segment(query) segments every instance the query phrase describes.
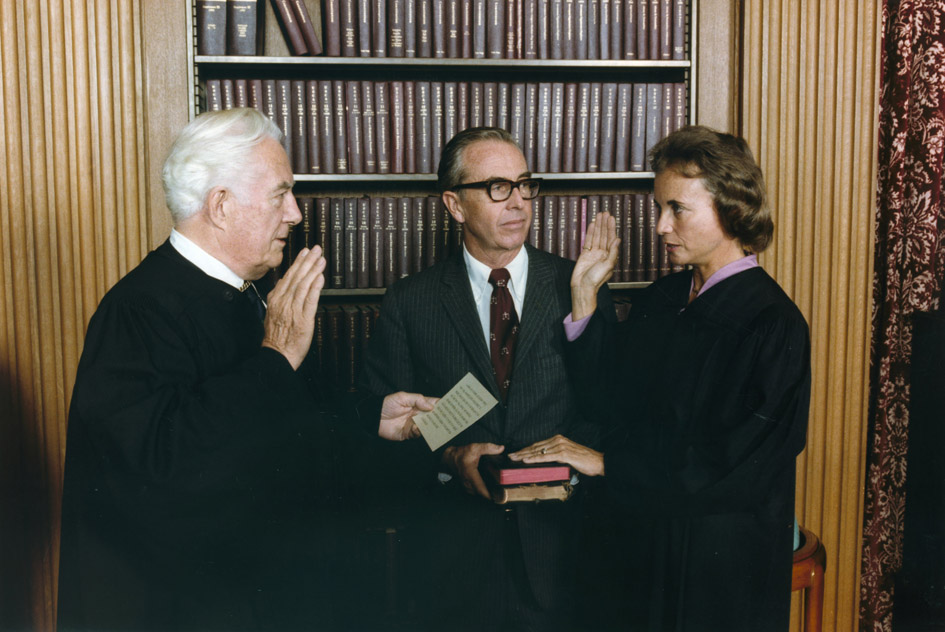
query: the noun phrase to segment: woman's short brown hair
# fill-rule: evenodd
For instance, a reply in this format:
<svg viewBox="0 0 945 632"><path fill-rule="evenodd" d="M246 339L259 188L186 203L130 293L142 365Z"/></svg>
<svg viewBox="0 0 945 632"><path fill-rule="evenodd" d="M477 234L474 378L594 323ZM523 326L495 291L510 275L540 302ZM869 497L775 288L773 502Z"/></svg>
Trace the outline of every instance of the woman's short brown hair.
<svg viewBox="0 0 945 632"><path fill-rule="evenodd" d="M744 139L703 126L686 126L672 133L658 142L650 151L650 161L655 174L671 169L685 177L700 178L707 191L712 195L719 221L726 234L738 240L742 247L754 253L762 252L771 243L774 227L766 201L766 190L763 175Z"/></svg>

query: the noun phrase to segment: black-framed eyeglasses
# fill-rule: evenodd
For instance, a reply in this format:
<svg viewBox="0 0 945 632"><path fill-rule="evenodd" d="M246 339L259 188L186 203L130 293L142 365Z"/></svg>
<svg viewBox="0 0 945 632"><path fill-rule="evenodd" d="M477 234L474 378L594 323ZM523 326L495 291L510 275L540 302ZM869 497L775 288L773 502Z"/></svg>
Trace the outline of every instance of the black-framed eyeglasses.
<svg viewBox="0 0 945 632"><path fill-rule="evenodd" d="M500 178L495 178L477 182L459 184L449 190L454 191L470 188L480 188L485 189L490 199L495 202L502 202L509 199L514 189L518 188L523 199L532 200L538 196L542 178L527 178L513 182L509 180Z"/></svg>

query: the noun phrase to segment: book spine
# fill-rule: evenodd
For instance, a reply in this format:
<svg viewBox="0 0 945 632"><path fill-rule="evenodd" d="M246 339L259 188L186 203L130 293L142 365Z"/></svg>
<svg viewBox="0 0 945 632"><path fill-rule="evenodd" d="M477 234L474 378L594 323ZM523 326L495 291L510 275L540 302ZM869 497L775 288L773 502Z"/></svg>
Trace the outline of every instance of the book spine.
<svg viewBox="0 0 945 632"><path fill-rule="evenodd" d="M587 28L586 26L587 36L588 59L595 60L601 59L600 52L600 41L598 36L600 29L600 0L588 0L587 5Z"/></svg>
<svg viewBox="0 0 945 632"><path fill-rule="evenodd" d="M622 83L618 85L615 139L614 170L620 172L629 171L630 132L632 113L632 84Z"/></svg>
<svg viewBox="0 0 945 632"><path fill-rule="evenodd" d="M442 58L446 57L447 21L446 13L447 7L447 0L430 0L432 7L433 58Z"/></svg>
<svg viewBox="0 0 945 632"><path fill-rule="evenodd" d="M446 13L446 57L453 58L461 58L461 37L462 19L460 11L460 4L459 0L447 0Z"/></svg>
<svg viewBox="0 0 945 632"><path fill-rule="evenodd" d="M687 111L686 84L682 82L674 84L674 118L673 131L677 130L687 125L687 119L686 115Z"/></svg>
<svg viewBox="0 0 945 632"><path fill-rule="evenodd" d="M575 55L576 59L585 60L589 58L588 23L588 14L589 6L587 0L575 0Z"/></svg>
<svg viewBox="0 0 945 632"><path fill-rule="evenodd" d="M227 55L227 0L196 0L197 42L198 55Z"/></svg>
<svg viewBox="0 0 945 632"><path fill-rule="evenodd" d="M637 59L648 59L649 50L648 41L649 34L648 21L648 4L649 0L636 0L636 53Z"/></svg>
<svg viewBox="0 0 945 632"><path fill-rule="evenodd" d="M334 173L336 169L335 154L334 150L335 146L334 111L332 93L332 81L322 80L317 82L317 86L319 102L319 120L318 127L321 137L319 143L319 161L324 173Z"/></svg>
<svg viewBox="0 0 945 632"><path fill-rule="evenodd" d="M672 60L685 60L685 29L687 5L686 0L674 0L672 26Z"/></svg>
<svg viewBox="0 0 945 632"><path fill-rule="evenodd" d="M320 197L315 199L315 233L313 243L319 245L322 249L326 262L331 261L330 249L331 229L330 200L325 197ZM330 272L326 269L326 287L330 287Z"/></svg>
<svg viewBox="0 0 945 632"><path fill-rule="evenodd" d="M323 35L325 43L325 55L335 57L341 56L342 50L342 25L340 13L340 4L339 0L324 0L322 13L323 25Z"/></svg>
<svg viewBox="0 0 945 632"><path fill-rule="evenodd" d="M549 148L548 171L554 173L560 173L562 169L564 121L564 83L551 83L551 103L549 141Z"/></svg>
<svg viewBox="0 0 945 632"><path fill-rule="evenodd" d="M541 249L541 209L539 199L537 198L527 202L531 217L528 241L530 245L537 249Z"/></svg>
<svg viewBox="0 0 945 632"><path fill-rule="evenodd" d="M505 4L506 0L487 0L487 24L486 33L487 57L492 58L502 58L505 48Z"/></svg>
<svg viewBox="0 0 945 632"><path fill-rule="evenodd" d="M471 82L469 85L469 127L480 127L484 125L483 110L483 84L479 82Z"/></svg>
<svg viewBox="0 0 945 632"><path fill-rule="evenodd" d="M309 196L301 196L297 198L297 202L302 218L300 224L293 227L294 239L294 246L293 251L297 253L303 248L309 248L313 246L316 237L315 212L315 199Z"/></svg>
<svg viewBox="0 0 945 632"><path fill-rule="evenodd" d="M263 107L263 85L261 79L248 80L248 106L256 109L262 111Z"/></svg>
<svg viewBox="0 0 945 632"><path fill-rule="evenodd" d="M551 41L551 29L550 0L535 0L537 4L537 29L538 59L551 59L551 53L550 49Z"/></svg>
<svg viewBox="0 0 945 632"><path fill-rule="evenodd" d="M356 288L370 288L370 199L366 197L357 199L356 220L357 224L356 269Z"/></svg>
<svg viewBox="0 0 945 632"><path fill-rule="evenodd" d="M473 58L473 42L474 20L473 1L469 0L463 0L460 2L461 18L461 56L466 59Z"/></svg>
<svg viewBox="0 0 945 632"><path fill-rule="evenodd" d="M425 226L425 204L426 198L422 197L414 197L412 198L407 198L410 202L410 206L411 220L410 218L412 243L411 250L411 272L418 272L424 268L426 254L429 249L427 241L428 235Z"/></svg>
<svg viewBox="0 0 945 632"><path fill-rule="evenodd" d="M581 208L582 198L576 195L568 196L568 211L566 223L567 243L566 257L574 261L576 260L580 252L581 244L581 235L579 231L582 223L581 218L584 213L581 213Z"/></svg>
<svg viewBox="0 0 945 632"><path fill-rule="evenodd" d="M648 25L648 59L652 60L656 60L660 59L660 41L661 37L660 20L661 9L660 4L660 0L650 0L649 5L648 16L649 20Z"/></svg>
<svg viewBox="0 0 945 632"><path fill-rule="evenodd" d="M645 262L646 258L645 251L646 215L646 195L638 193L633 195L632 230L633 248L632 246L633 259L631 267L632 275L632 280L637 282L645 280Z"/></svg>
<svg viewBox="0 0 945 632"><path fill-rule="evenodd" d="M667 136L672 132L675 117L674 106L674 102L675 92L673 83L662 83L662 102L661 129L660 138Z"/></svg>
<svg viewBox="0 0 945 632"><path fill-rule="evenodd" d="M409 276L412 272L411 268L413 247L412 240L412 204L409 198L403 197L397 199L398 235L398 249L397 266L398 278Z"/></svg>
<svg viewBox="0 0 945 632"><path fill-rule="evenodd" d="M416 57L417 51L417 20L416 9L417 7L416 0L403 0L404 4L404 57Z"/></svg>
<svg viewBox="0 0 945 632"><path fill-rule="evenodd" d="M565 84L564 101L563 138L561 172L570 173L575 170L576 126L577 94L577 84L573 83Z"/></svg>
<svg viewBox="0 0 945 632"><path fill-rule="evenodd" d="M658 220L658 210L655 204L654 197L652 193L646 195L646 250L647 256L645 281L655 281L658 277L660 255L659 254L659 241L656 228Z"/></svg>
<svg viewBox="0 0 945 632"><path fill-rule="evenodd" d="M623 45L624 59L632 60L637 58L636 38L637 36L637 13L636 2L639 1L645 2L647 0L623 0L624 4L624 27L623 31L624 39Z"/></svg>
<svg viewBox="0 0 945 632"><path fill-rule="evenodd" d="M220 80L222 103L222 108L225 110L233 109L235 106L235 98L233 82L229 79Z"/></svg>
<svg viewBox="0 0 945 632"><path fill-rule="evenodd" d="M444 143L449 141L458 131L458 118L457 114L458 102L458 87L456 82L444 82L443 127L443 137Z"/></svg>
<svg viewBox="0 0 945 632"><path fill-rule="evenodd" d="M588 126L588 171L593 172L600 171L600 153L601 123L602 105L601 101L602 93L602 83L594 83L590 84L590 94Z"/></svg>
<svg viewBox="0 0 945 632"><path fill-rule="evenodd" d="M383 197L383 204L384 244L383 250L384 256L384 287L390 287L397 279L397 266L398 238L397 224L396 203L395 199L391 197Z"/></svg>
<svg viewBox="0 0 945 632"><path fill-rule="evenodd" d="M650 168L649 152L659 139L662 131L661 119L663 110L662 105L662 84L646 84L647 90L646 126L645 141L645 168L648 172Z"/></svg>
<svg viewBox="0 0 945 632"><path fill-rule="evenodd" d="M623 219L621 232L617 234L621 239L620 249L621 249L620 257L623 281L631 282L635 280L632 273L633 264L632 257L632 246L633 196L632 194L625 194L621 196L623 200L622 210L623 214Z"/></svg>
<svg viewBox="0 0 945 632"><path fill-rule="evenodd" d="M531 169L536 170L537 168L539 104L539 86L535 82L526 84L525 112L524 116L525 124L525 143L523 147L523 152L526 158L527 163Z"/></svg>
<svg viewBox="0 0 945 632"><path fill-rule="evenodd" d="M646 84L636 82L632 87L632 107L630 153L630 171L644 171L645 166L646 142L646 109L647 91Z"/></svg>
<svg viewBox="0 0 945 632"><path fill-rule="evenodd" d="M291 80L291 87L292 147L293 151L292 156L293 169L295 173L309 173L307 116L306 105L306 86L304 80Z"/></svg>
<svg viewBox="0 0 945 632"><path fill-rule="evenodd" d="M372 11L372 52L374 57L386 57L388 50L388 27L387 23L388 11L387 0L373 0Z"/></svg>
<svg viewBox="0 0 945 632"><path fill-rule="evenodd" d="M276 85L275 80L267 79L262 81L263 93L263 99L262 112L272 121L278 124L278 103Z"/></svg>
<svg viewBox="0 0 945 632"><path fill-rule="evenodd" d="M376 197L370 199L369 218L370 229L369 240L369 272L370 287L377 288L384 287L384 239L385 235L384 222L383 199Z"/></svg>
<svg viewBox="0 0 945 632"><path fill-rule="evenodd" d="M520 5L519 0L506 0L504 21L505 25L505 45L504 58L509 59L521 58L517 51L519 45L519 41L517 32L518 26L518 9Z"/></svg>
<svg viewBox="0 0 945 632"><path fill-rule="evenodd" d="M493 82L482 83L483 87L483 125L490 127L496 127L497 101L497 84Z"/></svg>
<svg viewBox="0 0 945 632"><path fill-rule="evenodd" d="M290 0L272 0L273 7L286 41L289 45L290 51L293 55L306 55L308 52L300 27L294 15L290 4Z"/></svg>
<svg viewBox="0 0 945 632"><path fill-rule="evenodd" d="M330 202L331 235L330 240L330 257L331 287L337 289L345 287L345 257L344 253L345 209L344 200L340 198L332 198Z"/></svg>
<svg viewBox="0 0 945 632"><path fill-rule="evenodd" d="M234 81L235 103L236 107L249 107L248 82L246 79L236 79Z"/></svg>
<svg viewBox="0 0 945 632"><path fill-rule="evenodd" d="M441 82L431 82L430 87L431 114L430 127L430 168L431 173L436 173L440 159L440 155L444 144L444 84Z"/></svg>
<svg viewBox="0 0 945 632"><path fill-rule="evenodd" d="M590 83L580 83L577 87L577 106L575 127L574 168L575 172L588 172L588 152L590 105Z"/></svg>
<svg viewBox="0 0 945 632"><path fill-rule="evenodd" d="M362 151L364 173L378 173L377 156L377 148L375 124L374 85L372 81L361 81L362 125L363 138Z"/></svg>
<svg viewBox="0 0 945 632"><path fill-rule="evenodd" d="M457 132L462 131L469 128L469 82L459 82L457 85Z"/></svg>
<svg viewBox="0 0 945 632"><path fill-rule="evenodd" d="M563 21L564 13L563 0L550 0L549 5L549 9L550 31L549 35L550 41L550 55L551 59L564 59L564 39L565 35Z"/></svg>
<svg viewBox="0 0 945 632"><path fill-rule="evenodd" d="M441 247L440 244L441 228L440 224L442 219L437 206L437 198L433 197L419 198L422 202L427 246L424 259L424 267L430 267L442 259Z"/></svg>
<svg viewBox="0 0 945 632"><path fill-rule="evenodd" d="M538 126L537 135L536 168L538 172L549 173L550 160L551 122L552 100L552 84L543 82L538 85Z"/></svg>
<svg viewBox="0 0 945 632"><path fill-rule="evenodd" d="M388 104L388 84L384 82L373 83L375 112L376 121L375 126L377 152L377 173L386 174L391 172L390 139L390 108Z"/></svg>
<svg viewBox="0 0 945 632"><path fill-rule="evenodd" d="M356 0L340 0L341 31L343 36L342 41L342 56L347 57L355 57L358 53L358 43L357 39L358 33L357 10Z"/></svg>
<svg viewBox="0 0 945 632"><path fill-rule="evenodd" d="M558 200L556 217L554 223L556 234L555 240L556 244L556 249L555 254L564 258L568 257L569 240L568 239L569 232L570 198L573 196L560 196Z"/></svg>
<svg viewBox="0 0 945 632"><path fill-rule="evenodd" d="M430 82L419 81L415 83L416 89L416 97L417 115L415 119L415 129L417 165L417 173L431 173L431 113Z"/></svg>
<svg viewBox="0 0 945 632"><path fill-rule="evenodd" d="M601 103L602 107L600 141L600 172L614 172L614 165L616 142L616 133L617 83L605 83L602 87L602 94Z"/></svg>
<svg viewBox="0 0 945 632"><path fill-rule="evenodd" d="M539 59L539 46L538 9L538 0L521 0L523 20L523 59Z"/></svg>
<svg viewBox="0 0 945 632"><path fill-rule="evenodd" d="M404 96L403 100L404 104L404 132L403 136L404 146L404 173L418 173L417 168L417 141L414 128L417 124L416 89L415 82L411 81L403 82Z"/></svg>
<svg viewBox="0 0 945 632"><path fill-rule="evenodd" d="M358 366L358 352L360 310L355 306L342 306L345 347L344 356L344 379L342 383L343 388L349 392L354 391Z"/></svg>
<svg viewBox="0 0 945 632"><path fill-rule="evenodd" d="M659 59L664 60L671 60L673 55L673 22L672 20L674 0L660 0L660 29Z"/></svg>
<svg viewBox="0 0 945 632"><path fill-rule="evenodd" d="M358 287L358 268L357 263L359 255L358 246L358 224L357 220L358 210L358 198L344 198L344 277L343 281L345 289L354 289Z"/></svg>
<svg viewBox="0 0 945 632"><path fill-rule="evenodd" d="M558 253L556 223L558 202L560 198L555 196L546 196L542 198L543 207L542 212L542 234L541 238L542 248L549 253L555 254Z"/></svg>
<svg viewBox="0 0 945 632"><path fill-rule="evenodd" d="M611 58L611 48L610 44L611 36L611 30L610 26L611 16L611 0L600 0L599 11L599 38L600 59L605 60ZM616 2L621 0L612 0Z"/></svg>
<svg viewBox="0 0 945 632"><path fill-rule="evenodd" d="M416 4L418 11L416 20L417 24L417 57L425 58L429 58L433 56L432 11L431 0L416 0Z"/></svg>
<svg viewBox="0 0 945 632"><path fill-rule="evenodd" d="M487 4L487 0L472 0L474 25L472 34L473 40L473 58L485 58L487 50L486 37L486 31L487 17L486 13Z"/></svg>
<svg viewBox="0 0 945 632"><path fill-rule="evenodd" d="M510 126L510 84L502 82L497 84L497 99L496 126L502 129L509 130Z"/></svg>
<svg viewBox="0 0 945 632"><path fill-rule="evenodd" d="M399 58L405 56L404 45L405 47L404 31L405 25L404 0L389 0L387 7L388 12L389 38L389 46L388 51L390 56Z"/></svg>
<svg viewBox="0 0 945 632"><path fill-rule="evenodd" d="M370 57L372 52L373 1L374 0L357 0L358 47L358 54L362 57Z"/></svg>
<svg viewBox="0 0 945 632"><path fill-rule="evenodd" d="M226 55L257 55L257 34L258 12L259 8L257 0L229 0L226 4Z"/></svg>
<svg viewBox="0 0 945 632"><path fill-rule="evenodd" d="M610 211L615 221L615 233L618 237L622 235L625 216L623 201L623 196L618 194L606 196L612 205ZM618 247L618 255L611 281L618 282L629 281L629 279L624 277L624 262L621 257L622 253Z"/></svg>
<svg viewBox="0 0 945 632"><path fill-rule="evenodd" d="M610 59L621 59L624 57L623 48L623 37L624 19L623 12L624 4L622 0L611 0L610 46Z"/></svg>
<svg viewBox="0 0 945 632"><path fill-rule="evenodd" d="M295 18L300 30L309 55L320 55L323 51L321 43L318 38L310 15L308 9L305 4L304 0L292 0L291 7Z"/></svg>
<svg viewBox="0 0 945 632"><path fill-rule="evenodd" d="M390 84L390 96L391 128L390 132L391 146L391 173L404 173L404 123L404 87L403 82L393 80Z"/></svg>
<svg viewBox="0 0 945 632"><path fill-rule="evenodd" d="M211 111L209 112L220 111L223 109L223 101L221 80L217 79L211 79L206 81L205 87L206 97L205 111Z"/></svg>
<svg viewBox="0 0 945 632"><path fill-rule="evenodd" d="M575 15L576 11L575 4L575 0L563 0L562 5L562 33L563 35L562 58L567 59L576 59L576 22Z"/></svg>
<svg viewBox="0 0 945 632"><path fill-rule="evenodd" d="M345 174L349 173L348 152L348 139L345 106L345 82L340 80L333 80L332 82L335 143L334 142L335 165L335 173Z"/></svg>
<svg viewBox="0 0 945 632"><path fill-rule="evenodd" d="M523 149L524 155L525 139L525 84L521 83L516 83L511 85L511 102L510 123L509 130L519 147Z"/></svg>
<svg viewBox="0 0 945 632"><path fill-rule="evenodd" d="M292 87L291 81L287 79L276 80L277 118L276 122L283 134L283 146L288 157L294 157L295 136L294 131Z"/></svg>
<svg viewBox="0 0 945 632"><path fill-rule="evenodd" d="M348 152L348 172L354 174L364 173L362 149L364 144L362 140L363 134L362 124L360 81L345 81L345 113L347 126Z"/></svg>

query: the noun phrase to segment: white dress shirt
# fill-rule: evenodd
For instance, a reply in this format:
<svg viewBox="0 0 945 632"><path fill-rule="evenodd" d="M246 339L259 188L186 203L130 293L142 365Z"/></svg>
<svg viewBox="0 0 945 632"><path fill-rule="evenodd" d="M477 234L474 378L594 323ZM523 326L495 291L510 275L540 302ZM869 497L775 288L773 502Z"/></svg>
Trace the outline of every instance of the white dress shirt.
<svg viewBox="0 0 945 632"><path fill-rule="evenodd" d="M201 248L192 241L173 228L170 235L170 243L182 256L196 266L207 275L230 285L237 289L241 288L244 281L224 264Z"/></svg>

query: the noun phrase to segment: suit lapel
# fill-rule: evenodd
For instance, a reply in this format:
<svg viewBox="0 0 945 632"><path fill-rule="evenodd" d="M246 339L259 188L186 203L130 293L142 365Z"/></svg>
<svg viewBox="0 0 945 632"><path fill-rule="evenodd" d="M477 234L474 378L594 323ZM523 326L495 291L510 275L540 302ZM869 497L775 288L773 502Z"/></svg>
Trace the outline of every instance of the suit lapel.
<svg viewBox="0 0 945 632"><path fill-rule="evenodd" d="M555 325L550 322L556 302L556 290L554 282L554 270L551 261L526 245L529 254L528 265L528 276L526 284L526 291L521 318L521 328L515 351L515 367L513 367L513 381L519 364L524 362L539 336L542 327Z"/></svg>
<svg viewBox="0 0 945 632"><path fill-rule="evenodd" d="M476 307L473 300L467 272L461 254L451 258L443 274L441 300L457 335L479 373L478 379L498 398L498 390L492 375L492 368L489 350L486 345Z"/></svg>

